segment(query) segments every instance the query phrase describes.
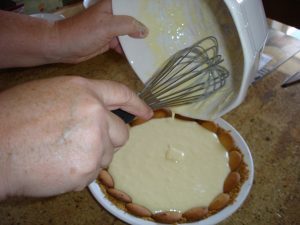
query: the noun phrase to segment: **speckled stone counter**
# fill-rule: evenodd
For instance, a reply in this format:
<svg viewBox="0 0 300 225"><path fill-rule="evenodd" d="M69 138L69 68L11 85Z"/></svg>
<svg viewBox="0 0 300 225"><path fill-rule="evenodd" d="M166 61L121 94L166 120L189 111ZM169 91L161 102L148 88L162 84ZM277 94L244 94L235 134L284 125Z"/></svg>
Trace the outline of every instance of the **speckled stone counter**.
<svg viewBox="0 0 300 225"><path fill-rule="evenodd" d="M299 180L300 170L299 166L300 142L300 84L284 89L280 87L281 82L289 75L283 71L277 70L250 87L247 97L242 105L223 117L236 128L244 138L250 147L254 159L255 169L255 178L253 187L249 196L241 208L229 218L220 224L225 225L238 225L242 224L255 225L277 224L282 225L295 225L300 223L299 210L299 195L300 189ZM10 199L0 203L0 225L9 225L76 224L96 224L115 225L124 223L113 216L100 206L86 188L82 192L64 194L56 197L44 199ZM90 60L76 65L51 65L25 69L13 69L0 71L0 90L29 80L64 75L79 75L96 79L109 79L121 82L138 91L142 86L127 62L123 57L113 52L109 52ZM300 65L299 59L297 59L296 65Z"/></svg>

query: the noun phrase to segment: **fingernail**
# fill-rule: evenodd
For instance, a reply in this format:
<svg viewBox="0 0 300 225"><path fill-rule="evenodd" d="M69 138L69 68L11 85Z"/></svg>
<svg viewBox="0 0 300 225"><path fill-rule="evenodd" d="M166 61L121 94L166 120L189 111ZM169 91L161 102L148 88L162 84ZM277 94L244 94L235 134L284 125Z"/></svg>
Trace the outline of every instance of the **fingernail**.
<svg viewBox="0 0 300 225"><path fill-rule="evenodd" d="M149 31L147 27L145 25L138 21L136 21L137 23L138 28L139 32L139 36L142 38L146 37L148 35Z"/></svg>

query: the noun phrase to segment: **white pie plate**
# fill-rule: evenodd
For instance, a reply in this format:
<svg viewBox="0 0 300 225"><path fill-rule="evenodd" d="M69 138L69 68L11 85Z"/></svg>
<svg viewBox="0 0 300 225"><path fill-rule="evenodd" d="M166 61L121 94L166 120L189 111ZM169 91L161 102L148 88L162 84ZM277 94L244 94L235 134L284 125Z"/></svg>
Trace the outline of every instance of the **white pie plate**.
<svg viewBox="0 0 300 225"><path fill-rule="evenodd" d="M244 160L248 167L249 173L249 177L242 186L240 191L234 203L226 207L219 212L203 220L197 222L189 223L185 223L188 225L209 225L216 224L222 221L231 215L242 205L250 191L253 182L254 174L254 168L252 156L248 146L242 137L235 128L231 126L228 122L220 118L219 118L214 121L222 128L229 131L234 140L235 143L244 155ZM93 181L89 186L90 191L95 198L105 209L118 218L130 224L135 225L157 225L161 223L159 223L148 221L134 216L118 208L111 202L107 199L105 195L100 188L96 181Z"/></svg>

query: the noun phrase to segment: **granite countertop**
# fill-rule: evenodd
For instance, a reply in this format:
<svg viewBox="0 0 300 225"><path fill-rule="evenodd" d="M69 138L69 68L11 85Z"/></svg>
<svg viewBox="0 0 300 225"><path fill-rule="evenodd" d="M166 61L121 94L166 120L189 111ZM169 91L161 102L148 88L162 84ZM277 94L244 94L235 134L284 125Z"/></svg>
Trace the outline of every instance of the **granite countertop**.
<svg viewBox="0 0 300 225"><path fill-rule="evenodd" d="M294 57L262 79L258 81L250 87L245 101L236 109L224 116L224 119L234 126L244 138L248 144L253 155L255 168L255 177L253 187L249 196L241 208L229 218L220 224L225 225L235 225L245 224L249 225L284 224L295 225L300 223L299 210L299 197L300 189L299 180L300 170L299 166L300 142L300 84L281 89L281 82L289 76L291 67L299 68L300 60L299 55ZM102 224L111 225L126 224L113 216L100 206L86 187L82 192L69 193L55 197L43 199L10 199L0 203L0 224L4 225L47 224ZM62 75L81 75L89 78L100 79L109 79L121 82L136 90L140 89L142 85L136 76L124 57L111 51L87 61L76 65L50 65L33 68L0 70L0 90L31 80Z"/></svg>

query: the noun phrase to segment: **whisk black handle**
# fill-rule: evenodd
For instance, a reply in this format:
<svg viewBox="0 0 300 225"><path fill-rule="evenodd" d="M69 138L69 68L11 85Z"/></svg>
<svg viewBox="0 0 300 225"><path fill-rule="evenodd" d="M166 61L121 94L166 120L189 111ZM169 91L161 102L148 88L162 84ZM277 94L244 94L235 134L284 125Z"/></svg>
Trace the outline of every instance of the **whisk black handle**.
<svg viewBox="0 0 300 225"><path fill-rule="evenodd" d="M118 110L112 110L113 113L118 116L127 124L131 122L132 122L135 117L135 116L121 109L116 109Z"/></svg>

